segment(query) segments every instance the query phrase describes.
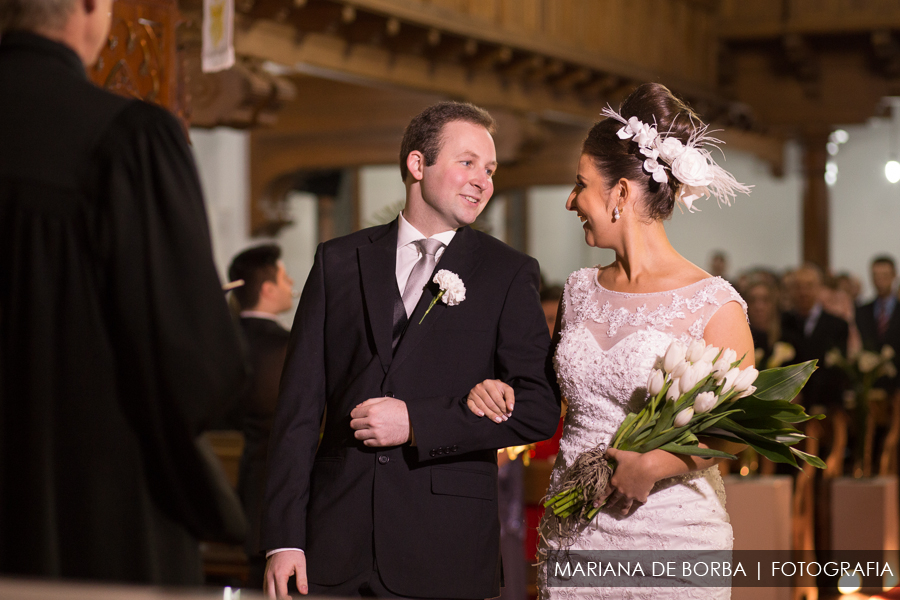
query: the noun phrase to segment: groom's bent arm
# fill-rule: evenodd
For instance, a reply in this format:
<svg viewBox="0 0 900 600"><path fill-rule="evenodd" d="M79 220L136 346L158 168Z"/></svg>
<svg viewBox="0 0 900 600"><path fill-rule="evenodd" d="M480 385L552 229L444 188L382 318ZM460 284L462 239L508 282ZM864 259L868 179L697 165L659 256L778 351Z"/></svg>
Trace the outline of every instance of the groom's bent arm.
<svg viewBox="0 0 900 600"><path fill-rule="evenodd" d="M466 395L433 398L407 404L420 460L427 460L481 450L520 445L543 440L552 436L558 425L560 404L550 352L550 339L539 298L539 266L535 259L527 258L513 277L504 297L496 301L503 302L497 329L493 378L503 381L513 388L515 396L515 410L509 419L500 424L479 417L470 411L466 403Z"/></svg>
<svg viewBox="0 0 900 600"><path fill-rule="evenodd" d="M324 248L320 245L303 291L295 317L282 377L279 398L270 439L265 497L261 520L260 551L287 548L306 549L306 516L309 499L311 474L326 397L326 381L324 351L325 295Z"/></svg>

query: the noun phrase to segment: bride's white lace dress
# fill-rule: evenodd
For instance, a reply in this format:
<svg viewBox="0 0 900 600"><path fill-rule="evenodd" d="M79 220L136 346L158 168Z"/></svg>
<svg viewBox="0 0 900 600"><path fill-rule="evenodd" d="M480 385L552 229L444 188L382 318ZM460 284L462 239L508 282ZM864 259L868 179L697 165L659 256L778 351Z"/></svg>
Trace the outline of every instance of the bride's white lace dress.
<svg viewBox="0 0 900 600"><path fill-rule="evenodd" d="M645 294L626 294L605 289L597 282L598 269L587 267L570 275L564 292L561 339L554 358L559 382L568 405L560 448L551 480L550 493L557 489L565 471L581 453L600 444L608 444L627 414L641 410L647 399L647 382L650 371L674 338L685 342L702 338L707 322L721 306L735 300L746 310L746 304L728 282L720 278L708 278L677 290ZM733 537L726 510L723 483L717 467L659 481L646 502L624 517L617 511L601 510L594 520L578 534L570 550L731 550ZM547 562L541 563L540 576L540 598L644 599L677 598L731 598L728 588L588 588L547 586ZM539 556L545 558L561 547L553 531L553 517L547 514L542 522Z"/></svg>

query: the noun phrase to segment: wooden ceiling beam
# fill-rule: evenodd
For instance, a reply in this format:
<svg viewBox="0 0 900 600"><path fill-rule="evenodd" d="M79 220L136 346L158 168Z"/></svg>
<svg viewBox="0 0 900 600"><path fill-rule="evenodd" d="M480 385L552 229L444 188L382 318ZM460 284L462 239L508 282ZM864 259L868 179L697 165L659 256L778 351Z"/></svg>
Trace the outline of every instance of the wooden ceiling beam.
<svg viewBox="0 0 900 600"><path fill-rule="evenodd" d="M335 0L358 9L396 18L405 23L438 30L446 34L475 39L482 43L497 47L509 47L521 53L558 59L566 63L579 65L599 71L620 75L639 81L651 81L662 80L681 93L695 97L716 98L715 88L700 82L690 80L681 73L658 69L648 69L637 62L626 62L592 52L585 52L583 48L549 39L545 36L523 35L486 22L482 22L460 15L448 14L447 10L431 4L415 2L399 2L395 0Z"/></svg>
<svg viewBox="0 0 900 600"><path fill-rule="evenodd" d="M843 34L867 34L873 31L884 30L900 30L900 11L882 11L878 13L829 13L825 8L821 10L786 20L777 19L756 21L743 18L721 21L719 25L718 37L724 42L775 40L789 34L808 36L831 36Z"/></svg>

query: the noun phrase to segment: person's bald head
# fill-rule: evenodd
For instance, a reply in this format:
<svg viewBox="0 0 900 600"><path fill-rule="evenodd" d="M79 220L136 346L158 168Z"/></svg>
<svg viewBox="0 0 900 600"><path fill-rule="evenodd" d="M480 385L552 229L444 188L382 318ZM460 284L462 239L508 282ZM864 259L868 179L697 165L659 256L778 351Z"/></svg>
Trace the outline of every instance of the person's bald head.
<svg viewBox="0 0 900 600"><path fill-rule="evenodd" d="M74 10L76 0L0 0L0 33L16 30L29 31L33 32L42 29L62 29Z"/></svg>
<svg viewBox="0 0 900 600"><path fill-rule="evenodd" d="M78 54L84 64L89 66L95 63L109 33L113 0L0 0L0 35L14 31L27 31L67 45Z"/></svg>

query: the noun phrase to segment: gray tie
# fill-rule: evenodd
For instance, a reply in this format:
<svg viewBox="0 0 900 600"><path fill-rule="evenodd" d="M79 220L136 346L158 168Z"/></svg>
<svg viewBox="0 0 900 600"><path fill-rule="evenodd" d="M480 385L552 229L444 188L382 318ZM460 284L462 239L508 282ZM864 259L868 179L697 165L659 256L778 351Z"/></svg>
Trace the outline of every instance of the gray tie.
<svg viewBox="0 0 900 600"><path fill-rule="evenodd" d="M408 317L411 315L422 294L424 288L432 274L436 264L436 252L445 245L437 239L430 238L417 240L413 243L417 245L422 255L413 267L402 295L402 300Z"/></svg>

